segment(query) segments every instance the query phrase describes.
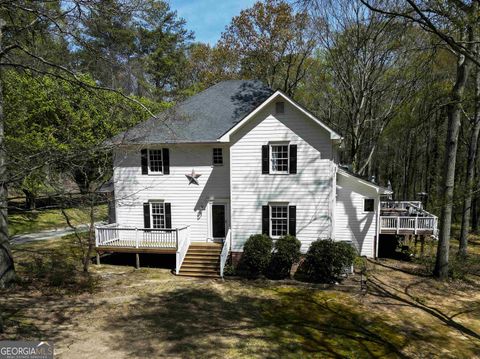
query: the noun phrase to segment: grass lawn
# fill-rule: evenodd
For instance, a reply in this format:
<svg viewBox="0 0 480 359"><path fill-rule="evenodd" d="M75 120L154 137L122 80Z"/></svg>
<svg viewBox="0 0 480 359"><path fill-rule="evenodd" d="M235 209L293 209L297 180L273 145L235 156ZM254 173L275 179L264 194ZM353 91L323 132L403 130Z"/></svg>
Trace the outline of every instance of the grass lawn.
<svg viewBox="0 0 480 359"><path fill-rule="evenodd" d="M289 357L410 358L472 358L480 356L480 277L474 274L462 281L438 282L426 275L421 264L392 260L368 261L368 291L361 291L358 277L354 276L338 286L324 290L319 286L295 282L259 280L253 281L230 279L224 281L175 277L168 269L156 268L134 269L130 266L110 265L92 266L92 280L76 272L67 274L69 280L60 287L46 278L54 272L65 273L78 249L68 238L14 247L19 273L23 279L22 284L0 295L0 311L4 319L5 332L2 339L49 339L54 342L58 358L81 358L90 357L113 358L178 357L183 358ZM39 264L40 258L34 252L42 251L46 264ZM31 279L31 271L41 272Z"/></svg>
<svg viewBox="0 0 480 359"><path fill-rule="evenodd" d="M63 228L68 226L64 217L60 209L52 209L50 210L45 210L33 211L22 213L13 214L8 216L9 224L9 234L12 235L36 232L50 229ZM89 208L71 208L65 210L71 220L72 224L76 225L90 222L89 221ZM107 205L100 205L95 208L95 213L96 221L102 221L107 219L108 215L108 210Z"/></svg>

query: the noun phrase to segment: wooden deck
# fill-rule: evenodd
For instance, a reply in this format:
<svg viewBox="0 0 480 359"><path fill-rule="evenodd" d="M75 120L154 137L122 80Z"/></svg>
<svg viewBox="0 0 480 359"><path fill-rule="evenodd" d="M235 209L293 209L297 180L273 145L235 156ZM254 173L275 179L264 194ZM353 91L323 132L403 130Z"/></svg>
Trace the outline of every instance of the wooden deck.
<svg viewBox="0 0 480 359"><path fill-rule="evenodd" d="M380 227L380 234L414 235L429 235L435 237L437 236L438 218L434 215L424 210L419 202L413 202L405 201L401 202L397 201L398 202L381 202Z"/></svg>

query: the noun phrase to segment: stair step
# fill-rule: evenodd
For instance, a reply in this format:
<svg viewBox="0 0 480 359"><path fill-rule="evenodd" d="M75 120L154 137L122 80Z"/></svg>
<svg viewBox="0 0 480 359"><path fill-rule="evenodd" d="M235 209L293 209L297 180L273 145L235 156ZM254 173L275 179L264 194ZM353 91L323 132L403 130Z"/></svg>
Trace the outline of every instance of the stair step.
<svg viewBox="0 0 480 359"><path fill-rule="evenodd" d="M219 274L219 270L217 269L212 269L194 268L186 268L188 269L181 268L180 273L184 273L184 274L188 273L207 274L214 274L218 275Z"/></svg>
<svg viewBox="0 0 480 359"><path fill-rule="evenodd" d="M219 263L221 259L217 258L201 257L195 257L189 256L191 257L185 257L184 262L190 262L209 263Z"/></svg>
<svg viewBox="0 0 480 359"><path fill-rule="evenodd" d="M201 248L190 248L189 247L188 252L203 253L212 253L219 254L222 252L221 249L217 249Z"/></svg>
<svg viewBox="0 0 480 359"><path fill-rule="evenodd" d="M184 273L180 272L178 275L178 276L195 277L215 278L220 278L220 275L218 274L214 274L196 273Z"/></svg>
<svg viewBox="0 0 480 359"><path fill-rule="evenodd" d="M219 260L219 255L211 254L207 254L191 253L187 253L185 257L185 259L189 258L202 259L214 259Z"/></svg>
<svg viewBox="0 0 480 359"><path fill-rule="evenodd" d="M184 268L213 268L218 269L219 267L219 263L205 262L198 262L194 263L190 262L183 262L182 266L182 270Z"/></svg>

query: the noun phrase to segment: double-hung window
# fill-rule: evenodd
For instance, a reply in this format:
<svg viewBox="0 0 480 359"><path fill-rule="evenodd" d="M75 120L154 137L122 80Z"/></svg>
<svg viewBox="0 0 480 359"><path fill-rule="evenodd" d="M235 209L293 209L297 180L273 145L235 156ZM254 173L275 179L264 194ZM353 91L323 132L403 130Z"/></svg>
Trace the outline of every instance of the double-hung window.
<svg viewBox="0 0 480 359"><path fill-rule="evenodd" d="M150 202L150 216L151 228L158 229L162 229L166 228L165 204L164 202Z"/></svg>
<svg viewBox="0 0 480 359"><path fill-rule="evenodd" d="M213 148L213 165L223 165L223 153L222 148Z"/></svg>
<svg viewBox="0 0 480 359"><path fill-rule="evenodd" d="M270 206L270 224L271 228L270 231L272 238L275 238L286 235L288 232L288 204L274 204Z"/></svg>
<svg viewBox="0 0 480 359"><path fill-rule="evenodd" d="M149 149L148 151L148 155L149 173L163 173L163 163L162 150L160 149Z"/></svg>
<svg viewBox="0 0 480 359"><path fill-rule="evenodd" d="M270 173L277 174L289 174L289 144L270 144Z"/></svg>

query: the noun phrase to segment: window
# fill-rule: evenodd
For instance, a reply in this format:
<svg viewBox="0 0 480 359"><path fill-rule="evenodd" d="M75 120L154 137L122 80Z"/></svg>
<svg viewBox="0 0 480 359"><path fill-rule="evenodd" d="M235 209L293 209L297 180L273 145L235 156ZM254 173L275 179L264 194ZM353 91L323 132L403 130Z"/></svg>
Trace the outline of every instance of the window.
<svg viewBox="0 0 480 359"><path fill-rule="evenodd" d="M166 228L165 213L165 204L162 202L150 202L150 208L151 224L151 228Z"/></svg>
<svg viewBox="0 0 480 359"><path fill-rule="evenodd" d="M284 114L284 102L276 102L276 114Z"/></svg>
<svg viewBox="0 0 480 359"><path fill-rule="evenodd" d="M270 220L271 228L270 233L273 238L283 236L288 233L288 205L270 205Z"/></svg>
<svg viewBox="0 0 480 359"><path fill-rule="evenodd" d="M374 212L374 199L365 199L364 202L364 212Z"/></svg>
<svg viewBox="0 0 480 359"><path fill-rule="evenodd" d="M289 144L282 144L280 145L270 145L270 149L271 169L270 173L284 173L289 174Z"/></svg>
<svg viewBox="0 0 480 359"><path fill-rule="evenodd" d="M161 149L151 149L148 151L149 159L149 173L162 173L163 166L162 151Z"/></svg>
<svg viewBox="0 0 480 359"><path fill-rule="evenodd" d="M213 148L213 165L223 165L223 153L222 148Z"/></svg>

